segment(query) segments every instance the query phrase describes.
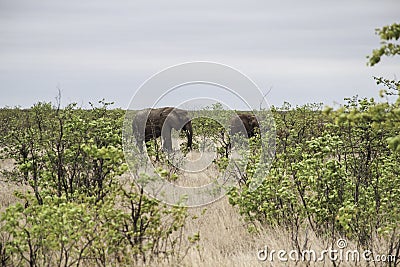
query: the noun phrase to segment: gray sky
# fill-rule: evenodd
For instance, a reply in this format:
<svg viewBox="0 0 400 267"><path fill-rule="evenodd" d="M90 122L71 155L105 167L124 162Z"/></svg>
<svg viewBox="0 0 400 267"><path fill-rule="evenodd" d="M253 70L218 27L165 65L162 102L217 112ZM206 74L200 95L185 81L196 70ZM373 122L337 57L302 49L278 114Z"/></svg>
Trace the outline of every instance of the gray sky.
<svg viewBox="0 0 400 267"><path fill-rule="evenodd" d="M366 56L379 46L379 38L374 33L375 28L399 21L400 0L366 1L324 1L318 0L304 1L175 1L117 1L95 0L91 1L19 0L0 0L0 107L17 105L28 107L39 101L54 101L57 94L57 87L61 88L63 105L73 101L87 108L89 100L93 102L103 98L116 103L115 107L127 108L133 94L146 79L163 69L180 63L197 60L223 63L238 69L251 78L263 92L271 91L267 97L269 104L279 105L288 100L292 105L316 102L332 105L336 102L342 103L343 98L357 94L361 96L377 97L379 88L375 84L371 76L399 77L399 58L385 58L374 68L366 67Z"/></svg>

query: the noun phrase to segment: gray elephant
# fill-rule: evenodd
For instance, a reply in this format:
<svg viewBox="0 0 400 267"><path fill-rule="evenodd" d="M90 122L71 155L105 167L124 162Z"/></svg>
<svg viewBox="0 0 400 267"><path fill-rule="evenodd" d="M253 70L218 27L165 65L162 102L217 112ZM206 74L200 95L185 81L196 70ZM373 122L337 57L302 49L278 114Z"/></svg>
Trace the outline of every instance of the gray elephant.
<svg viewBox="0 0 400 267"><path fill-rule="evenodd" d="M231 127L230 132L231 136L232 136L237 133L242 132L243 134L247 134L248 139L249 138L253 137L258 133L259 133L260 126L258 121L255 115L250 113L238 113L237 116L232 117L230 124Z"/></svg>
<svg viewBox="0 0 400 267"><path fill-rule="evenodd" d="M155 139L161 136L163 140L163 150L170 152L172 151L171 129L184 131L187 138L187 146L190 151L192 148L192 143L193 131L191 122L188 111L171 107L162 107L164 108L150 109L145 109L137 112L132 124L133 133L136 139L139 149L143 152L143 141L146 143L152 139Z"/></svg>

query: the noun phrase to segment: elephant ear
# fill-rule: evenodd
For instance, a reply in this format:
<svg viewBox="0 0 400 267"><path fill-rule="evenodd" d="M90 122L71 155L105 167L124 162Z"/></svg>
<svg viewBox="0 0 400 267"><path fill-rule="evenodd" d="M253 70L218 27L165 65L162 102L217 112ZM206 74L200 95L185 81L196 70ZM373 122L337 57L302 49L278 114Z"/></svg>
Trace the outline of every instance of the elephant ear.
<svg viewBox="0 0 400 267"><path fill-rule="evenodd" d="M186 110L184 110L176 108L170 107L172 108L167 108L164 110L164 114L166 120L168 120L168 124L173 128L177 130L182 129L183 127L189 120L188 114Z"/></svg>
<svg viewBox="0 0 400 267"><path fill-rule="evenodd" d="M166 118L174 109L173 107L163 107L165 108L161 108L160 113L159 112L160 117L162 117Z"/></svg>
<svg viewBox="0 0 400 267"><path fill-rule="evenodd" d="M178 117L182 119L186 119L188 116L188 112L186 110L178 109L174 109L174 111L178 116Z"/></svg>
<svg viewBox="0 0 400 267"><path fill-rule="evenodd" d="M256 116L253 116L252 123L254 128L255 127L259 127L259 124Z"/></svg>
<svg viewBox="0 0 400 267"><path fill-rule="evenodd" d="M171 107L167 107L165 108L164 108L160 115L161 116L168 117L166 116L170 115L170 114L175 116L181 120L184 120L188 118L188 114L186 110L184 110L176 108Z"/></svg>

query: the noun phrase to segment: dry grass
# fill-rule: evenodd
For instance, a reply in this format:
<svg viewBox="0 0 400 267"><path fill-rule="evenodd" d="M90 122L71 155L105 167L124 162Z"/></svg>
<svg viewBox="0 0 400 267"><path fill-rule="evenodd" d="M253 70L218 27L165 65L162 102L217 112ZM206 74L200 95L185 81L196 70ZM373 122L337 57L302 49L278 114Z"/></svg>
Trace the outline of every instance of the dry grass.
<svg viewBox="0 0 400 267"><path fill-rule="evenodd" d="M153 266L273 266L333 266L329 259L324 262L297 262L292 261L284 262L280 262L275 255L274 261L267 261L263 262L257 259L257 251L267 246L269 250L273 249L277 251L282 249L288 251L293 249L293 243L290 237L290 233L282 228L266 228L261 232L257 234L249 233L246 224L239 215L236 209L229 204L226 196L218 201L202 207L194 208L189 209L190 218L185 226L184 233L185 237L190 236L197 232L201 235L198 248L191 248L185 258L180 263L158 263ZM304 229L299 235L299 243L302 244L302 249L313 249L318 253L332 245L328 241L317 237L311 233L307 233ZM17 198L13 194L14 189L23 189L23 188L0 181L0 211L2 211L9 205L16 202ZM215 172L211 171L201 175L193 173L189 177L185 177L186 181L177 181L187 186L197 186L211 181L214 177ZM385 248L385 241L381 243L377 242L378 246L372 249L384 254ZM12 168L12 161L0 161L0 168ZM356 264L347 262L343 262L338 266L356 266ZM354 244L349 244L346 249L356 249ZM386 266L383 264L374 264L371 266ZM357 266L364 266L365 261L360 263ZM124 179L130 176L124 175Z"/></svg>
<svg viewBox="0 0 400 267"><path fill-rule="evenodd" d="M7 207L19 200L18 199L13 193L17 190L25 190L26 188L11 183L7 183L4 179L3 175L0 172L0 212L4 211L6 207ZM13 160L9 159L5 159L7 160L0 160L0 170L3 170L10 171L14 168L14 164Z"/></svg>
<svg viewBox="0 0 400 267"><path fill-rule="evenodd" d="M199 250L192 249L186 257L179 265L182 266L241 266L245 267L250 266L334 266L328 257L324 257L325 261L291 261L287 253L284 257L289 258L287 262L279 260L276 251L272 261L269 260L263 261L258 260L257 252L267 246L269 251L273 250L277 251L282 250L289 252L294 249L294 245L292 241L290 232L282 228L276 228L264 227L262 232L255 234L249 233L245 224L238 214L238 212L228 203L227 198L224 198L203 208L196 208L189 209L189 214L199 216L198 219L190 221L186 226L185 230L187 234L199 231L200 235L200 246ZM333 248L331 241L316 237L311 231L307 231L304 229L298 234L301 251L310 250L314 250L318 259L322 250L333 249L338 249L335 241ZM363 260L361 254L364 250L356 247L355 243L347 242L347 246L343 250L343 257L344 261L336 266L367 266L367 262ZM387 250L387 243L382 239L380 243L377 239L375 245L371 250L376 254L385 254ZM346 252L352 250L359 250L361 261L357 263L353 261L345 261ZM388 266L383 262L376 262L368 266ZM208 209L200 216L204 208Z"/></svg>
<svg viewBox="0 0 400 267"><path fill-rule="evenodd" d="M255 237L249 234L243 222L236 211L231 207L226 198L225 198L201 208L195 208L189 209L189 213L193 216L198 216L198 219L192 220L186 225L185 229L187 233L200 232L200 247L199 251L193 250L190 253L185 259L183 264L187 266L256 266L258 263L256 255ZM206 211L202 215L204 208Z"/></svg>
<svg viewBox="0 0 400 267"><path fill-rule="evenodd" d="M296 262L289 259L285 262L279 261L277 254L275 254L273 261L260 261L257 256L258 251L267 247L269 251L273 250L277 251L282 250L289 252L297 247L292 239L290 231L283 228L261 227L262 231L258 233L250 233L246 224L241 217L236 209L229 204L226 196L220 200L202 207L189 209L190 217L196 218L189 221L185 227L185 233L188 235L198 232L200 233L199 249L192 249L184 259L184 260L176 265L183 266L334 266L327 256L324 261L300 261ZM326 240L316 236L313 232L306 229L301 229L298 234L298 242L301 251L308 250L314 250L318 259L322 251L330 249L338 249L336 242L331 240ZM183 186L197 186L209 183L216 177L217 171L211 167L202 172L185 174L176 183ZM375 247L369 249L376 254L384 254L387 249L387 242L376 240ZM344 261L337 266L365 266L367 262L363 261L358 263L350 261ZM344 253L349 250L357 250L356 244L347 241L347 245L343 250ZM198 160L198 155L190 154L186 157ZM372 266L386 266L386 263L373 263ZM358 251L363 252L362 248L358 248Z"/></svg>

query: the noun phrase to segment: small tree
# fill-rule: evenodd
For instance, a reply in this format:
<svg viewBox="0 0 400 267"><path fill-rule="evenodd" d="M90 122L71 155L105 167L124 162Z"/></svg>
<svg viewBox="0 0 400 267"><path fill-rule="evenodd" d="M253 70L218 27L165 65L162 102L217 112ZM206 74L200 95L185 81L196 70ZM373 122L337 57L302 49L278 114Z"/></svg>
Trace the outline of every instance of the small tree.
<svg viewBox="0 0 400 267"><path fill-rule="evenodd" d="M372 50L372 55L367 57L368 59L368 65L373 66L380 62L382 56L391 56L400 55L400 44L394 42L399 40L400 36L400 23L394 23L391 25L385 26L381 28L376 28L376 34L380 35L381 43L381 48Z"/></svg>

